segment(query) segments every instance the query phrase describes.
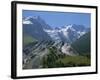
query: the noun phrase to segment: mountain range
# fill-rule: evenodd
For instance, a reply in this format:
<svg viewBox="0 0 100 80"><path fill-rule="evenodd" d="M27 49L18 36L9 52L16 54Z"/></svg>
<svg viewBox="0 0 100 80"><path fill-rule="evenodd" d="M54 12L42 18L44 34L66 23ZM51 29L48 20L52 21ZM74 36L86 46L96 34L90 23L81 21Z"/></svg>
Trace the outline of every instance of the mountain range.
<svg viewBox="0 0 100 80"><path fill-rule="evenodd" d="M30 35L38 40L42 41L43 40L48 40L59 41L63 41L69 43L71 43L77 39L81 37L80 36L84 35L84 34L90 30L91 29L84 27L86 26L73 24L62 26L64 27L57 27L53 28L51 27L47 24L46 23L43 19L42 20L40 16L36 16L38 17L27 17L23 19L23 32L26 34Z"/></svg>
<svg viewBox="0 0 100 80"><path fill-rule="evenodd" d="M23 68L25 69L36 68L38 67L39 69L41 66L43 67L40 62L41 62L44 57L44 56L48 56L50 54L50 55L59 56L59 55L61 56L65 55L70 56L78 56L82 54L83 55L85 53L90 53L90 28L88 28L83 25L71 24L63 26L59 26L54 28L49 25L39 16L29 16L31 17L27 17L23 18L23 24L22 22L23 28L23 66L24 64ZM50 53L54 53L55 54L52 54ZM88 44L88 48L87 46ZM83 43L85 44L82 44ZM26 65L27 64L29 65Z"/></svg>

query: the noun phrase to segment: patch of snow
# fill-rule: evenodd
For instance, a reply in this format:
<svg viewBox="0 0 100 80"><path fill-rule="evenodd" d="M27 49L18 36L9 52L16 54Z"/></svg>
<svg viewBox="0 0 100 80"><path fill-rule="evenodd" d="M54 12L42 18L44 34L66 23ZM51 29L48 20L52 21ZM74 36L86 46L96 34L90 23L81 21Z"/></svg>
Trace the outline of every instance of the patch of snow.
<svg viewBox="0 0 100 80"><path fill-rule="evenodd" d="M23 23L24 24L34 24L32 22L28 20L24 20Z"/></svg>

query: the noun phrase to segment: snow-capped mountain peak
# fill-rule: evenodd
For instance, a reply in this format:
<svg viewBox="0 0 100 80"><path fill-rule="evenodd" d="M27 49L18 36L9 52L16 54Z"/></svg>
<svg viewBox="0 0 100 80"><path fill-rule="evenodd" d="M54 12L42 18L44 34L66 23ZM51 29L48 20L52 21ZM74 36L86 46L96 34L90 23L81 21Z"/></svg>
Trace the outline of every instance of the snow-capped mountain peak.
<svg viewBox="0 0 100 80"><path fill-rule="evenodd" d="M53 28L46 23L40 16L28 16L30 17L23 18L23 22L24 26L31 26L31 28L35 30L32 30L35 32L30 32L33 34L34 33L35 38L37 36L35 35L38 31L38 35L40 35L41 35L43 31L43 34L46 34L46 36L50 37L52 40L57 41L62 41L70 43L74 41L79 38L86 33L89 29L87 31L87 28L82 25L71 24L60 27ZM41 34L39 32L40 29L41 31ZM32 24L30 25L25 25L27 24Z"/></svg>
<svg viewBox="0 0 100 80"><path fill-rule="evenodd" d="M34 20L40 22L42 21L43 22L41 18L38 16L27 16L29 17L25 17L23 20L23 24L33 24L34 22L33 23Z"/></svg>
<svg viewBox="0 0 100 80"><path fill-rule="evenodd" d="M73 24L70 24L70 25L66 25L62 27L56 27L55 29L52 30L44 29L45 32L47 32L49 34L49 36L51 36L51 37L53 40L62 40L63 41L63 40L68 42L70 42L70 43L81 37L82 35L84 35L87 31L86 31L86 28L83 26L82 25L76 25L74 24L74 25ZM79 28L79 27L83 27L83 28ZM77 27L78 27L78 28ZM79 29L78 28L79 28Z"/></svg>
<svg viewBox="0 0 100 80"><path fill-rule="evenodd" d="M32 19L34 18L31 16L27 17L26 16L23 20L23 24L33 24L31 20Z"/></svg>

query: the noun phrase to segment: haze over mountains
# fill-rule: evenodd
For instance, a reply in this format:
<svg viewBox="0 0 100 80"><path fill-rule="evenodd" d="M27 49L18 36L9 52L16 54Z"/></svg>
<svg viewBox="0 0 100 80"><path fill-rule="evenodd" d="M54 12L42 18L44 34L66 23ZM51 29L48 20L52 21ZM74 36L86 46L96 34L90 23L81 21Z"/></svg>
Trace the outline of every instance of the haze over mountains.
<svg viewBox="0 0 100 80"><path fill-rule="evenodd" d="M83 25L71 24L63 26L58 26L54 28L53 28L49 25L39 16L32 16L34 17L30 16L32 17L27 17L23 18L23 39L24 37L23 42L23 64L24 64L23 68L27 69L41 67L41 66L44 67L42 66L40 61L51 52L55 54L56 56L60 55L64 55L73 56L81 55L79 51L80 51L81 47L79 46L84 46L79 44L83 42L84 41L86 41L86 45L90 45L90 39L87 38L90 38L90 35L88 35L90 32L90 28L88 28ZM83 52L81 51L82 54L84 51L86 54L91 52L89 51L90 47L91 46L85 46ZM28 60L29 62L29 63L27 62ZM26 65L27 64L29 65Z"/></svg>

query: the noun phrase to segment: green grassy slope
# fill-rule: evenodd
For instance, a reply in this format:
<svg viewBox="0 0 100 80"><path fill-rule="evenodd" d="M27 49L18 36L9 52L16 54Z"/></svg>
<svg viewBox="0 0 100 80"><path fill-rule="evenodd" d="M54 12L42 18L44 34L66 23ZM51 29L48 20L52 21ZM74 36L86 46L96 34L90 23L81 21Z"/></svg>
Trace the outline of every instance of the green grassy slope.
<svg viewBox="0 0 100 80"><path fill-rule="evenodd" d="M90 66L91 64L90 58L89 58L85 56L68 56L62 53L60 54L57 53L57 49L55 47L53 48L49 48L49 53L43 57L42 62L43 69L44 68L51 68L64 67L72 67L85 66Z"/></svg>
<svg viewBox="0 0 100 80"><path fill-rule="evenodd" d="M90 54L90 41L91 43L90 38L90 32L87 33L74 42L71 44L74 49L81 55L86 55Z"/></svg>
<svg viewBox="0 0 100 80"><path fill-rule="evenodd" d="M37 40L30 36L25 34L23 34L23 46L25 46L33 42L37 41Z"/></svg>
<svg viewBox="0 0 100 80"><path fill-rule="evenodd" d="M62 63L64 67L72 67L85 66L90 66L90 59L86 57L82 56L67 56L62 59L60 59L56 62L58 63Z"/></svg>

